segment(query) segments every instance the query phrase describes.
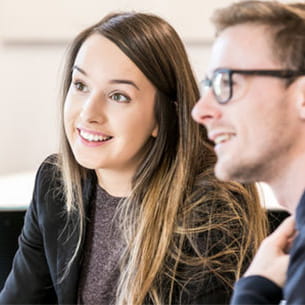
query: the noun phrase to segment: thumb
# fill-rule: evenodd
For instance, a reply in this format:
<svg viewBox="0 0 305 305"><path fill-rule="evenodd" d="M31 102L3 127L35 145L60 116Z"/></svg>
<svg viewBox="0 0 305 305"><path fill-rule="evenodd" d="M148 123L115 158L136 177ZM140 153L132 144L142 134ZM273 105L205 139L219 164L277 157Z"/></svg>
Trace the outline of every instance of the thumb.
<svg viewBox="0 0 305 305"><path fill-rule="evenodd" d="M295 220L293 216L288 216L282 223L269 237L274 242L280 247L282 248L286 247L290 239L291 242L291 238L293 238L296 232L295 225Z"/></svg>

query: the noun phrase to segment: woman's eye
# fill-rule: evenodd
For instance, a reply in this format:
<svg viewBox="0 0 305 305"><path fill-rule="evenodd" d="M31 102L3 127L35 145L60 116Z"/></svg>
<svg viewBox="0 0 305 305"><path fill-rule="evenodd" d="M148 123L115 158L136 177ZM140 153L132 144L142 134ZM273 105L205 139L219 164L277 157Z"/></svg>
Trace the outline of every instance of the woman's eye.
<svg viewBox="0 0 305 305"><path fill-rule="evenodd" d="M88 90L87 86L83 83L79 81L75 81L74 83L73 81L73 84L76 90L79 91L83 92L87 92Z"/></svg>
<svg viewBox="0 0 305 305"><path fill-rule="evenodd" d="M115 93L111 95L110 98L115 101L121 103L128 103L130 100L131 99L127 96L120 93Z"/></svg>

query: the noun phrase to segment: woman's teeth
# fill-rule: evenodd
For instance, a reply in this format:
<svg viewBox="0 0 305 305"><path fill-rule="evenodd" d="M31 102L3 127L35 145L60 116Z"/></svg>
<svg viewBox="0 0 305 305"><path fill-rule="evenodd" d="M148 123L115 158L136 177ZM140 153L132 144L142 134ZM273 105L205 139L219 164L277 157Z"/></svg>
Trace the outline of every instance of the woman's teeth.
<svg viewBox="0 0 305 305"><path fill-rule="evenodd" d="M102 137L104 136L88 133L86 132L81 130L80 133L81 137L88 141L93 142L97 142L106 141L112 138L111 136L106 136Z"/></svg>

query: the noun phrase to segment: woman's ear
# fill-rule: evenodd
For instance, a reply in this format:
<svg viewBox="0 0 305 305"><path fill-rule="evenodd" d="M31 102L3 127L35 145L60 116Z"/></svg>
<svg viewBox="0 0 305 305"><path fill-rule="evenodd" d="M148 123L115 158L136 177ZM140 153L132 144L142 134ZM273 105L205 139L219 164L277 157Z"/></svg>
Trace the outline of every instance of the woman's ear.
<svg viewBox="0 0 305 305"><path fill-rule="evenodd" d="M158 134L158 125L155 125L157 126L153 129L152 133L152 137L156 138Z"/></svg>

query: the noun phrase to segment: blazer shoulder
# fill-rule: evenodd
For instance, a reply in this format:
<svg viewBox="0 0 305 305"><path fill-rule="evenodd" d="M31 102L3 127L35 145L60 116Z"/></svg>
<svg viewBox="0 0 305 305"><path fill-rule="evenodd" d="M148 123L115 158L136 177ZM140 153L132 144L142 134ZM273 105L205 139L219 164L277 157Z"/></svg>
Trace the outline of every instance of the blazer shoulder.
<svg viewBox="0 0 305 305"><path fill-rule="evenodd" d="M36 174L33 196L32 204L33 208L35 207L38 211L42 212L42 210L49 209L53 210L58 208L62 209L64 202L63 198L64 190L62 179L58 162L58 155L50 155L43 161L38 170Z"/></svg>
<svg viewBox="0 0 305 305"><path fill-rule="evenodd" d="M61 172L58 161L59 158L57 154L53 154L53 155L48 156L42 163L38 169L36 176L35 183L35 189L38 187L42 187L42 188L54 186L58 186L63 183L61 183Z"/></svg>

